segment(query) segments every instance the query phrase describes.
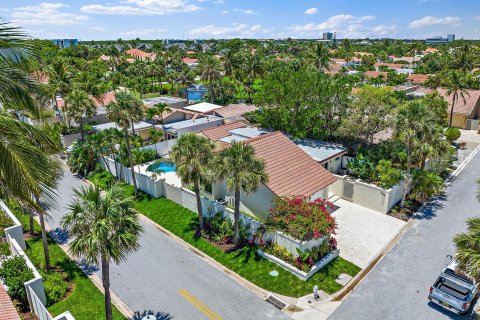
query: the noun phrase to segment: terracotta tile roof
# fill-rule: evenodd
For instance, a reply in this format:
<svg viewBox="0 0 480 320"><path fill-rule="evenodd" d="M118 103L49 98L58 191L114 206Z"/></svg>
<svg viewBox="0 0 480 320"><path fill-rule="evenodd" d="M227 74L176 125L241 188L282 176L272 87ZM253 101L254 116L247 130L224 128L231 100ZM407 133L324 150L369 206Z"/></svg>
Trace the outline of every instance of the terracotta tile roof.
<svg viewBox="0 0 480 320"><path fill-rule="evenodd" d="M434 48L428 48L424 50L424 53L435 53L439 51L438 49Z"/></svg>
<svg viewBox="0 0 480 320"><path fill-rule="evenodd" d="M330 69L331 70L325 70L325 73L330 75L334 75L340 73L343 67L343 65L338 63L332 62L329 63Z"/></svg>
<svg viewBox="0 0 480 320"><path fill-rule="evenodd" d="M282 133L277 131L272 133L265 134L245 141L254 147L256 156L265 161L266 171L269 177L269 181L266 185L272 192L278 196L299 195L310 196L323 189L336 181L335 177L321 165L313 159L286 136Z"/></svg>
<svg viewBox="0 0 480 320"><path fill-rule="evenodd" d="M204 130L202 132L206 137L213 141L215 141L228 136L230 135L229 131L235 129L247 127L247 126L248 125L241 121L237 121L232 123Z"/></svg>
<svg viewBox="0 0 480 320"><path fill-rule="evenodd" d="M463 114L467 115L472 116L475 111L477 104L479 104L480 96L480 90L467 90L468 94L464 96L465 98L465 103L460 96L455 103L454 109L454 113L459 114ZM443 97L448 103L448 112L452 111L451 110L453 99L453 95L447 95L447 90L442 88L437 88L437 90Z"/></svg>
<svg viewBox="0 0 480 320"><path fill-rule="evenodd" d="M397 57L393 56L390 58L394 61L405 61L409 63L412 63L417 62L421 59L418 57Z"/></svg>
<svg viewBox="0 0 480 320"><path fill-rule="evenodd" d="M388 63L382 62L377 62L379 63L375 63L374 66L375 67L385 66L392 69L401 69L403 66L403 64Z"/></svg>
<svg viewBox="0 0 480 320"><path fill-rule="evenodd" d="M393 135L393 130L390 128L388 128L384 130L378 132L373 135L373 143L377 144L383 141L386 141L391 139Z"/></svg>
<svg viewBox="0 0 480 320"><path fill-rule="evenodd" d="M20 320L20 318L11 300L2 284L0 284L0 320Z"/></svg>
<svg viewBox="0 0 480 320"><path fill-rule="evenodd" d="M428 74L410 74L406 79L407 81L411 81L413 85L414 84L422 84L430 78L430 75Z"/></svg>
<svg viewBox="0 0 480 320"><path fill-rule="evenodd" d="M133 48L126 51L127 54L137 59L142 59L140 60L149 59L153 59L157 56L156 55L155 53L148 53L139 49Z"/></svg>
<svg viewBox="0 0 480 320"><path fill-rule="evenodd" d="M89 97L93 100L97 107L103 107L112 102L116 101L115 99L114 92L108 92L103 96L101 100L98 99L94 97L90 96ZM65 106L65 102L63 98L59 97L57 97L56 100L57 104L60 109L64 107Z"/></svg>
<svg viewBox="0 0 480 320"><path fill-rule="evenodd" d="M257 110L257 109L254 105L250 104L247 104L242 103L238 104L231 104L227 106L217 109L214 110L214 114L224 118L229 118L241 116L246 113L249 112Z"/></svg>
<svg viewBox="0 0 480 320"><path fill-rule="evenodd" d="M182 61L187 64L198 63L198 59L192 58L183 58Z"/></svg>
<svg viewBox="0 0 480 320"><path fill-rule="evenodd" d="M366 71L365 74L367 78L377 78L381 76L379 75L383 75L383 78L386 80L388 77L388 72L369 71Z"/></svg>
<svg viewBox="0 0 480 320"><path fill-rule="evenodd" d="M346 60L345 59L335 58L331 58L331 61L336 62L334 63L342 64L346 63Z"/></svg>

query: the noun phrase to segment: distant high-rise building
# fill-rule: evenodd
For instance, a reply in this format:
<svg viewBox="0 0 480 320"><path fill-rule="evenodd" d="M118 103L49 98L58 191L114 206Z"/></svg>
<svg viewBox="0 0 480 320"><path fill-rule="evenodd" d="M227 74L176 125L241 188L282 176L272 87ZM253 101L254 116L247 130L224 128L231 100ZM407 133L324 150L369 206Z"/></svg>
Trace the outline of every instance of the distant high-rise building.
<svg viewBox="0 0 480 320"><path fill-rule="evenodd" d="M335 35L331 32L324 32L322 38L324 40L333 40L334 36Z"/></svg>
<svg viewBox="0 0 480 320"><path fill-rule="evenodd" d="M442 37L439 36L439 37L428 38L425 40L426 44L443 44L447 43L452 42L455 40L455 34L448 34L446 38Z"/></svg>
<svg viewBox="0 0 480 320"><path fill-rule="evenodd" d="M52 39L51 41L59 48L67 48L69 47L78 45L78 40L76 39Z"/></svg>

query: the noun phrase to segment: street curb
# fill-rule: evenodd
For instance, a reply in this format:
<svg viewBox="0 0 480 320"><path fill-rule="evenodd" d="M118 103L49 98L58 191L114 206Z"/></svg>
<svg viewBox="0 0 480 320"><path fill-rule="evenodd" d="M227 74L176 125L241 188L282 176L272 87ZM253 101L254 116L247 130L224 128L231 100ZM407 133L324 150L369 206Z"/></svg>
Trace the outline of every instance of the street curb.
<svg viewBox="0 0 480 320"><path fill-rule="evenodd" d="M117 296L113 290L110 290L112 303L125 317L129 319L134 316L134 312L128 307L126 303ZM92 273L93 274L88 274L81 268L80 268L84 274L88 277L103 294L105 292L103 288L102 281L96 274ZM67 244L59 244L54 240L57 245L63 250L72 261L80 267L75 257L69 252L70 246ZM52 229L53 230L47 222L45 222L45 230L49 233L51 238L54 239L51 233ZM40 224L38 215L34 219Z"/></svg>
<svg viewBox="0 0 480 320"><path fill-rule="evenodd" d="M188 243L184 240L171 232L136 210L135 211L143 222L148 223L152 225L161 232L170 238L183 246L194 253L202 260L223 273L255 294L264 300L268 298L268 296L272 294L275 295L275 293L269 291L261 288L247 280L235 272L229 269L211 257L195 247ZM298 298L288 297L287 298L297 299Z"/></svg>

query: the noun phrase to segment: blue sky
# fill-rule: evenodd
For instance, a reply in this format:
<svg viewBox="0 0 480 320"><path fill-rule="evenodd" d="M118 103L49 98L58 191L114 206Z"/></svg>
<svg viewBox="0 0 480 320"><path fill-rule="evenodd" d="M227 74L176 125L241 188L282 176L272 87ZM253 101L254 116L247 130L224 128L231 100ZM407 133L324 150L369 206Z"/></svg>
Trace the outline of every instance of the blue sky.
<svg viewBox="0 0 480 320"><path fill-rule="evenodd" d="M455 33L457 38L476 39L480 38L480 0L406 0L400 1L378 0L242 0L80 0L57 2L26 0L1 0L0 5L0 16L3 21L11 21L27 30L32 36L40 38L77 38L82 40L127 39L135 38L152 39L179 38L184 39L207 38L283 38L287 37L302 38L319 38L324 31L337 32L337 37L362 38L368 37L413 38L421 39L432 36L445 36L449 33Z"/></svg>

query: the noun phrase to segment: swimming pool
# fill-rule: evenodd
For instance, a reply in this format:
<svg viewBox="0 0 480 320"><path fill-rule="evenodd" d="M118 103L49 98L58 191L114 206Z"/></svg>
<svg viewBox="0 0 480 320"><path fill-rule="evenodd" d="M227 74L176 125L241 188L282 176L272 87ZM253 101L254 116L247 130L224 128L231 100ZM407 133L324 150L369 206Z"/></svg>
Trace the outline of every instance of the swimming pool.
<svg viewBox="0 0 480 320"><path fill-rule="evenodd" d="M169 162L165 162L161 161L163 162L157 162L152 164L147 167L147 171L160 173L163 172L174 172L176 169L176 165L173 164Z"/></svg>

